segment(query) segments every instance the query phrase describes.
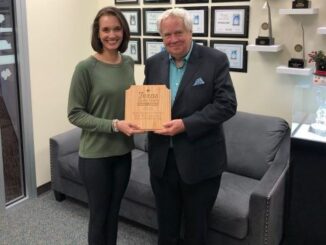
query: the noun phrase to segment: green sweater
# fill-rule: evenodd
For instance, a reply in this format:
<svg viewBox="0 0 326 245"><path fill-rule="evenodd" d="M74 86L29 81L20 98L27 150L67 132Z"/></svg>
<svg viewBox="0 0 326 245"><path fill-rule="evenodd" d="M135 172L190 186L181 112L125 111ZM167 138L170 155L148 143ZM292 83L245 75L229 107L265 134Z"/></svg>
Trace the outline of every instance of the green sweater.
<svg viewBox="0 0 326 245"><path fill-rule="evenodd" d="M68 117L70 122L76 126L82 129L79 152L79 156L87 158L97 158L121 155L128 153L133 147L133 139L121 133L114 132L111 127L113 119L124 120L125 90L135 83L134 78L134 61L128 56L122 55L122 63L114 65L105 63L98 60L92 56L80 62L76 67L73 75L69 93L68 110Z"/></svg>

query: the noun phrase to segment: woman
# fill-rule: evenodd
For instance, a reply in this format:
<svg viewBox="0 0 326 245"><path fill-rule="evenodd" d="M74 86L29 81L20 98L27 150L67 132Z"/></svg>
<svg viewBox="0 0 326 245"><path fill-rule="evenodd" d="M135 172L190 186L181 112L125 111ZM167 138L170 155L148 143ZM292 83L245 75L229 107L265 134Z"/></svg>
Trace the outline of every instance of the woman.
<svg viewBox="0 0 326 245"><path fill-rule="evenodd" d="M134 61L128 56L120 55L126 50L130 36L128 24L122 13L117 8L107 7L100 10L96 16L92 28L92 37L91 44L96 53L78 64L75 69L70 88L68 107L68 118L71 123L82 129L79 154L79 169L81 177L86 187L89 201L90 215L88 237L89 244L116 244L117 237L118 217L121 201L129 180L131 165L131 151L133 147L133 140L130 136L137 131L138 127L123 120L124 114L124 108L125 90L134 84Z"/></svg>

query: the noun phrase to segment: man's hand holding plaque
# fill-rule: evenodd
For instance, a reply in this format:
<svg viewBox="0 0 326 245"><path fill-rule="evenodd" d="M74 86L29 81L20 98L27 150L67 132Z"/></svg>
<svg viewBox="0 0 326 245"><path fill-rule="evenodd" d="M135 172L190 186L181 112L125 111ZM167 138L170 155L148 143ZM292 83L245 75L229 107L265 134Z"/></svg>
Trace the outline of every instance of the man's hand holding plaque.
<svg viewBox="0 0 326 245"><path fill-rule="evenodd" d="M162 129L164 124L171 120L171 107L170 92L165 85L133 85L126 91L125 112L125 120L129 122L137 125L141 130L146 131L154 131Z"/></svg>

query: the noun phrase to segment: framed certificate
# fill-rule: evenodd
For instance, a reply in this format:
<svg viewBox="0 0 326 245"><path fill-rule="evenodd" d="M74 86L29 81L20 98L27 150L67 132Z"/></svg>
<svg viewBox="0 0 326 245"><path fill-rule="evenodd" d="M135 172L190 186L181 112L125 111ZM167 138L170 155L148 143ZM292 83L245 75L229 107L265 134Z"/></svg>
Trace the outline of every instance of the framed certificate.
<svg viewBox="0 0 326 245"><path fill-rule="evenodd" d="M159 4L170 3L170 0L143 0L144 4L153 4L158 3Z"/></svg>
<svg viewBox="0 0 326 245"><path fill-rule="evenodd" d="M208 7L186 7L185 9L189 12L192 18L193 24L193 35L194 37L199 36L203 36L207 37L208 33Z"/></svg>
<svg viewBox="0 0 326 245"><path fill-rule="evenodd" d="M130 33L132 35L141 35L141 16L140 18L141 12L139 8L135 8L133 9L120 9L123 14L125 17L129 25Z"/></svg>
<svg viewBox="0 0 326 245"><path fill-rule="evenodd" d="M207 3L210 1L206 0L176 0L176 4L182 4L197 3Z"/></svg>
<svg viewBox="0 0 326 245"><path fill-rule="evenodd" d="M115 4L137 4L138 2L138 0L115 0Z"/></svg>
<svg viewBox="0 0 326 245"><path fill-rule="evenodd" d="M157 27L157 20L160 14L167 10L166 8L144 8L143 11L143 34L146 35L158 36L160 35L158 30Z"/></svg>
<svg viewBox="0 0 326 245"><path fill-rule="evenodd" d="M249 19L249 6L216 6L211 8L211 19L212 17L211 36L214 37L237 37L246 38L248 37Z"/></svg>
<svg viewBox="0 0 326 245"><path fill-rule="evenodd" d="M224 41L218 40L211 40L210 42L210 46L215 49L219 50L223 52L227 55L230 65L230 71L241 72L247 72L247 54L246 47L248 43L247 41L236 41L222 40Z"/></svg>
<svg viewBox="0 0 326 245"><path fill-rule="evenodd" d="M127 50L123 53L125 54L131 57L132 57L135 62L135 64L141 64L141 45L140 38L130 38Z"/></svg>
<svg viewBox="0 0 326 245"><path fill-rule="evenodd" d="M164 44L162 39L145 39L144 37L143 41L144 57L144 61L148 59L150 57L160 52L165 50Z"/></svg>
<svg viewBox="0 0 326 245"><path fill-rule="evenodd" d="M251 1L249 0L212 0L212 2L234 2L247 1Z"/></svg>

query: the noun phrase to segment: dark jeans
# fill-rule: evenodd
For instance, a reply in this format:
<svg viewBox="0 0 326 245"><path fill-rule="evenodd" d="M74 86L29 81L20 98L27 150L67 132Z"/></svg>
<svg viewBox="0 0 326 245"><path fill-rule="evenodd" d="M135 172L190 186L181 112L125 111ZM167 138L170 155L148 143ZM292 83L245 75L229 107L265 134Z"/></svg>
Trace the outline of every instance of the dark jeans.
<svg viewBox="0 0 326 245"><path fill-rule="evenodd" d="M87 191L88 196L90 213L88 237L89 245L115 245L117 240L118 216L120 208L121 200L125 192L129 180L131 168L131 154L129 153L125 155L103 158L89 159L91 158L79 158L79 171Z"/></svg>
<svg viewBox="0 0 326 245"><path fill-rule="evenodd" d="M167 163L163 177L159 178L151 175L151 184L155 196L159 228L159 234L158 245L176 245L181 244L180 240L181 221L184 217L184 241L182 244L191 245L205 245L207 240L208 221L208 217L216 199L220 184L220 176L214 177L195 184L186 184L181 179L177 168L173 150L170 150L168 156Z"/></svg>

